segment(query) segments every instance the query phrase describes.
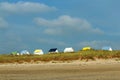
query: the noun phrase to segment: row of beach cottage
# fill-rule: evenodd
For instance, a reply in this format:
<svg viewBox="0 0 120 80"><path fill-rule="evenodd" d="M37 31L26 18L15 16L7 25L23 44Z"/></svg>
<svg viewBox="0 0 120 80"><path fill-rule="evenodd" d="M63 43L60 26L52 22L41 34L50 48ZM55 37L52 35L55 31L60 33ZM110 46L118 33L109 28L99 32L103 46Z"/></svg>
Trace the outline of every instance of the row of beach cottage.
<svg viewBox="0 0 120 80"><path fill-rule="evenodd" d="M30 52L27 50L22 50L20 53L16 51L11 53L13 55L30 55ZM42 49L37 49L35 50L34 50L33 54L36 55L43 55L44 53ZM63 52L66 53L71 53L76 51L71 47L67 47L69 48L65 48ZM56 48L52 48L47 52L50 53L59 53L58 49ZM83 46L82 51L93 50L95 50L91 47L84 47ZM103 47L102 50L112 51L112 48L110 47Z"/></svg>

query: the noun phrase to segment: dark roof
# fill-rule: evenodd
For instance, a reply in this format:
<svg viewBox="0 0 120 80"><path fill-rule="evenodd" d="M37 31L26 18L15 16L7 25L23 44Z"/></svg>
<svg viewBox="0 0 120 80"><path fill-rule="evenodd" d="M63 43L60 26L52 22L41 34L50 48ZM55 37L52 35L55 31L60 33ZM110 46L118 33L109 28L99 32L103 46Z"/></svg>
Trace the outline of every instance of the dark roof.
<svg viewBox="0 0 120 80"><path fill-rule="evenodd" d="M57 48L53 48L48 51L50 52L54 52L58 49Z"/></svg>

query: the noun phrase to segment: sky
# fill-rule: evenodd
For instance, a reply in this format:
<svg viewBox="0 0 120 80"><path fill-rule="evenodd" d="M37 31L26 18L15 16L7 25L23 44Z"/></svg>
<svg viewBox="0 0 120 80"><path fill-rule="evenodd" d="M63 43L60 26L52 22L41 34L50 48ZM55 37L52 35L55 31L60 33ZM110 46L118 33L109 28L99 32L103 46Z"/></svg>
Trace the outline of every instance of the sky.
<svg viewBox="0 0 120 80"><path fill-rule="evenodd" d="M46 52L51 48L58 48L58 50L62 51L66 47L72 47L76 50L80 50L85 46L90 46L95 49L100 49L104 46L110 46L114 49L116 50L120 49L120 4L119 6L120 0L0 0L0 53L9 53L13 51L20 51L25 49L31 52L31 53L36 49L43 49L44 52Z"/></svg>

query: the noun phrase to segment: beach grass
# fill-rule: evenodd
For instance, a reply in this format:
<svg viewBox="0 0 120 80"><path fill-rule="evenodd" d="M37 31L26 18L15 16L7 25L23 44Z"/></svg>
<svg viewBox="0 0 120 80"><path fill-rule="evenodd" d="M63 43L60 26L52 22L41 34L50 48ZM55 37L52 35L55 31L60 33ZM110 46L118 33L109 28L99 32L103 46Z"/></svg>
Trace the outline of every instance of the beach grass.
<svg viewBox="0 0 120 80"><path fill-rule="evenodd" d="M116 58L120 59L120 50L110 51L94 50L91 50L87 51L81 51L70 53L62 53L64 52L56 53L48 54L40 55L36 55L30 54L32 55L22 55L16 56L18 55L3 54L0 55L0 63L22 63L26 62L31 63L42 61L42 62L57 61L65 61L80 60L84 60L88 61L89 60L104 59Z"/></svg>

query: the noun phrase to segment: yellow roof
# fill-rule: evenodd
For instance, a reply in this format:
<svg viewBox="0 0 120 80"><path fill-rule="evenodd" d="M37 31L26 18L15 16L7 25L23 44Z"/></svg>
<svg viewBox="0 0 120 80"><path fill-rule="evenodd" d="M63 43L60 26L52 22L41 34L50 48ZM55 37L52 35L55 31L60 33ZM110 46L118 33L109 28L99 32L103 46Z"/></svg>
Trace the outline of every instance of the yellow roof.
<svg viewBox="0 0 120 80"><path fill-rule="evenodd" d="M81 50L90 50L92 48L90 47L85 47Z"/></svg>
<svg viewBox="0 0 120 80"><path fill-rule="evenodd" d="M37 53L42 52L40 51L42 50L38 49L33 52Z"/></svg>

